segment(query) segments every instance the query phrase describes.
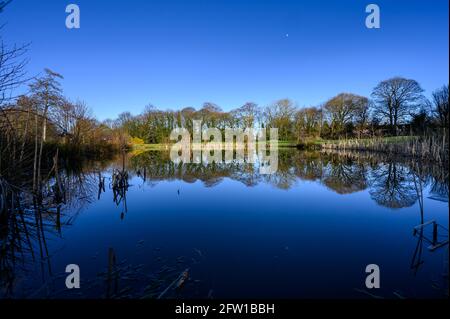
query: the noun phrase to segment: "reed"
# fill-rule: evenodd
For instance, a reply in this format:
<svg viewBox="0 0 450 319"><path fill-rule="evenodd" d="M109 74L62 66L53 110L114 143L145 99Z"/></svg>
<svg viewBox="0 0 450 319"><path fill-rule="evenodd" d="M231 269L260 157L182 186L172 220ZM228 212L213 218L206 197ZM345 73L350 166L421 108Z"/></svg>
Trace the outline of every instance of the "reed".
<svg viewBox="0 0 450 319"><path fill-rule="evenodd" d="M434 134L427 136L407 136L387 138L357 139L348 139L324 143L321 145L322 149L329 150L333 150L366 151L384 153L390 155L399 155L422 159L433 162L442 163L448 162L449 158L449 144L446 134Z"/></svg>

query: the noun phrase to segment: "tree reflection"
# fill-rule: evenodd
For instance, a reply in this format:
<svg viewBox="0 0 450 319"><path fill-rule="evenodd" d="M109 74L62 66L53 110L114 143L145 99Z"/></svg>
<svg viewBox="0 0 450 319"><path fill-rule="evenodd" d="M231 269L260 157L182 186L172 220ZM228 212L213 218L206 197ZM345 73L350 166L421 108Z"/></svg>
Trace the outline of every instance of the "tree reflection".
<svg viewBox="0 0 450 319"><path fill-rule="evenodd" d="M134 171L136 175L142 177L142 171L146 172L145 179L149 184L164 180L181 180L188 183L200 181L207 187L213 187L221 183L226 178L238 181L249 187L253 187L261 183L266 183L280 189L288 190L295 186L297 180L319 181L331 190L339 194L349 194L370 188L370 193L372 197L378 204L391 208L407 207L413 205L417 199L414 189L413 181L410 173L413 168L409 163L400 163L394 160L382 165L383 161L373 157L364 157L354 153L334 154L315 152L300 152L293 150L279 149L279 156L278 169L274 174L260 175L257 163L252 163L237 161L207 164L176 164L171 161L168 151L149 151L131 157L128 162L130 173ZM448 185L434 181L433 189L436 193L448 195Z"/></svg>
<svg viewBox="0 0 450 319"><path fill-rule="evenodd" d="M21 274L33 271L35 262L39 266L42 283L46 283L53 275L51 261L52 253L49 249L48 243L55 238L61 237L63 228L70 226L83 208L95 198L95 177L90 168L83 168L87 171L81 170L76 173L65 170L58 171L57 176L53 174L46 181L46 186L41 194L34 194L26 188L18 188L11 185L6 188L7 183L2 180L2 197L1 204L7 207L0 213L0 296L7 298L15 297L16 292L16 286L22 284L18 279ZM24 296L31 298L35 296Z"/></svg>
<svg viewBox="0 0 450 319"><path fill-rule="evenodd" d="M387 164L380 164L379 166L372 170L371 177L371 187L370 192L371 196L379 205L395 209L412 206L416 202L418 197L414 185L414 181L409 168L398 164L394 162Z"/></svg>
<svg viewBox="0 0 450 319"><path fill-rule="evenodd" d="M348 194L356 192L363 190L367 188L366 169L364 165L356 164L351 161L347 161L339 162L333 161L324 169L324 173L322 179L323 183L329 188L340 194Z"/></svg>
<svg viewBox="0 0 450 319"><path fill-rule="evenodd" d="M448 200L448 171L442 168L414 161L380 158L375 156L350 153L336 154L291 150L279 150L278 172L268 175L260 175L258 164L235 160L228 162L204 164L185 164L172 162L168 151L153 151L123 156L111 163L91 163L70 169L65 168L50 174L42 193L37 196L27 189L16 189L0 179L0 294L6 297L14 297L19 274L33 269L33 265L39 265L43 283L49 278L53 277L51 261L52 252L47 245L51 240L62 236L64 229L70 226L86 205L101 198L103 193L110 192L116 205L121 207L123 217L127 210L127 192L134 187L136 181L152 186L161 181L173 181L178 180L188 183L202 182L205 187L215 187L227 179L238 181L248 187L254 187L259 184L264 183L283 190L291 189L301 180L317 182L338 194L344 195L368 189L372 199L378 204L393 209L408 207L419 201L420 213L420 223L424 223L423 210L423 188L428 186L433 199ZM422 254L423 234L419 232L417 247L413 254L411 266L416 271L423 262Z"/></svg>
<svg viewBox="0 0 450 319"><path fill-rule="evenodd" d="M436 179L435 178L432 182L432 186L430 191L431 197L429 198L445 202L448 202L449 196L449 185L448 180L444 182Z"/></svg>

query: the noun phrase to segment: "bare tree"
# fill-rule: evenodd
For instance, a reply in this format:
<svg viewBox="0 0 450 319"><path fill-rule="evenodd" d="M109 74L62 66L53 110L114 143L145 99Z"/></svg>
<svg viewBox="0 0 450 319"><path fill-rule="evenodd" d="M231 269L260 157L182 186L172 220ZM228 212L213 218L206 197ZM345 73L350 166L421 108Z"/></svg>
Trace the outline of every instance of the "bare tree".
<svg viewBox="0 0 450 319"><path fill-rule="evenodd" d="M45 143L47 134L47 127L49 112L51 112L63 103L61 84L57 81L64 78L59 74L48 69L45 69L45 75L42 77L36 79L35 82L30 85L32 96L36 101L40 112L43 118L42 129L42 139Z"/></svg>
<svg viewBox="0 0 450 319"><path fill-rule="evenodd" d="M423 90L416 80L395 77L381 82L373 89L372 96L376 102L374 110L381 115L386 119L387 119L393 133L398 134L398 125L413 113L424 99Z"/></svg>
<svg viewBox="0 0 450 319"><path fill-rule="evenodd" d="M60 105L62 99L60 83L56 80L64 78L59 74L45 68L45 76L36 79L30 86L32 97L35 102L36 107L35 116L35 144L34 167L33 189L35 192L40 190L41 176L41 166L44 144L46 140L48 117L51 108ZM40 142L38 140L38 130L39 116L42 120L42 134ZM38 152L38 144L40 144L39 148Z"/></svg>
<svg viewBox="0 0 450 319"><path fill-rule="evenodd" d="M356 116L368 108L368 99L365 97L350 93L342 93L326 101L324 108L331 122L332 134L336 134L340 135L344 132L346 125L351 123L355 120Z"/></svg>
<svg viewBox="0 0 450 319"><path fill-rule="evenodd" d="M322 109L315 107L309 107L307 108L303 108L297 111L295 118L295 130L297 142L301 142L305 137L316 137L320 135L321 122L322 118Z"/></svg>
<svg viewBox="0 0 450 319"><path fill-rule="evenodd" d="M287 141L293 138L293 134L294 128L293 126L295 113L296 113L297 109L295 105L291 100L287 99L281 99L272 104L265 108L264 115L266 123L266 128L278 128L280 141L281 140Z"/></svg>
<svg viewBox="0 0 450 319"><path fill-rule="evenodd" d="M13 90L26 82L25 75L26 73L25 68L28 61L23 57L27 51L27 45L19 46L14 46L10 48L6 47L0 37L0 106L14 99L12 95Z"/></svg>
<svg viewBox="0 0 450 319"><path fill-rule="evenodd" d="M255 125L258 118L258 116L259 112L260 112L257 104L252 102L247 102L242 106L235 111L235 115L238 117L240 124L243 128L251 128Z"/></svg>
<svg viewBox="0 0 450 319"><path fill-rule="evenodd" d="M373 105L372 101L366 101L368 102L363 104L356 110L354 118L355 127L358 138L361 138L364 133L368 132L368 128L370 120L370 111L373 106Z"/></svg>
<svg viewBox="0 0 450 319"><path fill-rule="evenodd" d="M17 162L16 151L20 148L18 135L16 133L17 128L10 116L9 110L14 99L13 91L28 80L24 77L26 73L25 69L27 62L25 55L27 51L27 45L21 46L15 46L9 47L5 45L0 35L0 175L2 174L3 168L3 163L13 172ZM2 8L8 3L2 2ZM2 28L0 25L0 32Z"/></svg>
<svg viewBox="0 0 450 319"><path fill-rule="evenodd" d="M449 85L444 85L443 87L437 90L432 93L432 98L434 106L434 110L437 116L440 126L444 128L449 128Z"/></svg>

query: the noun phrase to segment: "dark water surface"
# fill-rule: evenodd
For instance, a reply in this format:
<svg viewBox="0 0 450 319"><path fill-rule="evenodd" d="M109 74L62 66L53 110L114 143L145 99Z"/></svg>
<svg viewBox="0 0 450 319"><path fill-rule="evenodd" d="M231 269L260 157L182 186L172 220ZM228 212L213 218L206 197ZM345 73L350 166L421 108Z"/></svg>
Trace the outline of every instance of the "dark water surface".
<svg viewBox="0 0 450 319"><path fill-rule="evenodd" d="M434 220L438 225L437 243L448 240L448 173L441 167L428 166L411 160L391 160L378 155L330 154L285 150L280 152L278 171L272 175L260 175L254 164L235 164L205 165L198 164L176 165L171 162L167 153L158 151L129 155L124 161L129 177L129 188L115 193L110 186L113 169L122 169L122 159L109 163L89 165L80 172L67 174L63 177L66 193L66 204L41 214L40 218L30 211L23 219L18 217L11 223L21 229L20 237L4 232L1 240L2 246L0 284L1 297L28 298L213 298L374 298L365 292L384 298L444 298L448 293L448 245L431 251L434 226L430 225L413 234L414 226ZM365 286L365 266L377 263L381 272L381 289L368 291ZM81 289L66 290L65 285L65 269L68 264L78 264L81 272ZM14 253L4 248L11 244L12 238L16 238ZM179 289L174 289L183 279L183 273L189 275ZM98 182L105 179L104 191Z"/></svg>

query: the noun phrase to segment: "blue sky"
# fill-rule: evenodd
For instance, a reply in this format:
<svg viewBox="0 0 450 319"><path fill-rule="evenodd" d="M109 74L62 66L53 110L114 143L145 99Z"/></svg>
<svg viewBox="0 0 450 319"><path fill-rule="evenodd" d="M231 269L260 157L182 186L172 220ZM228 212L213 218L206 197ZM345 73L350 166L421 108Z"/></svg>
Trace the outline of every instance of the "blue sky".
<svg viewBox="0 0 450 319"><path fill-rule="evenodd" d="M111 1L100 0L40 1L14 0L0 15L1 24L7 23L2 32L2 38L7 44L31 42L28 71L31 76L37 74L47 67L64 75L63 87L68 98L85 100L99 119L113 118L122 111L129 111L137 115L149 102L162 109L176 109L187 106L199 107L206 101L215 102L227 111L251 100L264 106L277 99L289 97L302 106L316 105L343 91L369 96L372 89L379 81L396 75L417 79L428 95L435 89L449 82L448 0L420 1L336 0L332 1L242 0L145 0ZM77 3L81 10L81 30L70 30L65 27L65 7L70 3ZM365 25L365 6L370 3L379 4L381 11L381 29L367 29Z"/></svg>

